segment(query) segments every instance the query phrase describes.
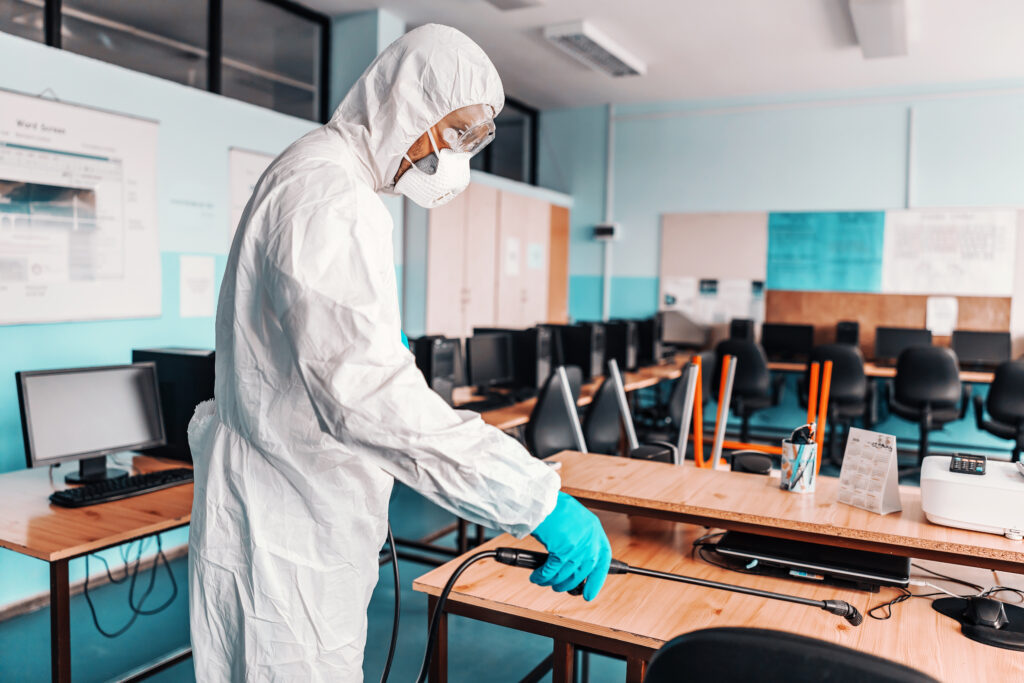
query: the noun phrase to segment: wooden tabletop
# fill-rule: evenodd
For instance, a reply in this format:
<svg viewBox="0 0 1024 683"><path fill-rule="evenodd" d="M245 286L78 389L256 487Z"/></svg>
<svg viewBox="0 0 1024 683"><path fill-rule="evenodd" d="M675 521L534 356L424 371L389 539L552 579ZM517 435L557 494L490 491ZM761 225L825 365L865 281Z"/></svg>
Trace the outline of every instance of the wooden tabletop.
<svg viewBox="0 0 1024 683"><path fill-rule="evenodd" d="M653 386L664 380L680 378L683 367L689 360L689 356L677 355L672 362L660 365L640 367L634 372L624 372L623 382L626 393ZM537 400L532 398L503 407L481 412L482 419L489 424L503 430L513 429L527 423ZM604 377L599 377L582 386L578 405L584 406L589 404L603 381ZM471 387L459 387L454 390L453 396L456 407L480 398L474 394Z"/></svg>
<svg viewBox="0 0 1024 683"><path fill-rule="evenodd" d="M883 516L837 502L839 478L819 476L814 494L794 494L778 489L778 471L769 477L697 468L690 463L680 466L608 456L563 452L551 458L561 461L562 489L591 507L795 539L986 568L1024 573L1024 541L1013 541L998 535L929 524L921 510L920 488L900 486L903 511Z"/></svg>
<svg viewBox="0 0 1024 683"><path fill-rule="evenodd" d="M45 467L10 472L0 475L0 547L47 561L52 561L79 556L134 539L189 524L194 486L189 483L125 499L79 508L63 508L51 504L48 498L52 492L70 487L64 481L64 476L78 466L73 463L52 470ZM133 465L140 473L157 470L187 466L184 462L135 455Z"/></svg>
<svg viewBox="0 0 1024 683"><path fill-rule="evenodd" d="M631 565L816 599L843 599L866 615L862 625L854 628L841 618L811 607L632 575L610 575L599 597L593 602L529 584L528 571L483 560L467 569L448 600L448 611L544 635L556 632L574 643L594 642L647 659L665 642L678 635L700 629L727 626L782 630L828 641L903 663L945 681L1024 681L1024 658L1019 653L981 645L962 636L958 623L933 611L927 599L911 599L894 607L892 618L883 622L866 617L869 608L897 596L897 589L885 588L877 594L726 571L690 557L692 542L705 530L692 525L599 512L615 557ZM995 585L999 578L994 571L921 562L924 566L987 586ZM436 596L462 557L420 577L412 584L415 590ZM504 534L484 547L513 546L542 549L531 537L521 541ZM958 593L956 585L942 582L943 587Z"/></svg>
<svg viewBox="0 0 1024 683"><path fill-rule="evenodd" d="M866 376L876 378L895 378L897 369L893 366L879 365L872 362L867 362L864 367ZM960 370L960 377L962 382L971 383L991 383L995 377L993 372L982 371ZM768 364L769 370L780 372L793 372L804 373L807 368L807 363L801 362L773 361Z"/></svg>

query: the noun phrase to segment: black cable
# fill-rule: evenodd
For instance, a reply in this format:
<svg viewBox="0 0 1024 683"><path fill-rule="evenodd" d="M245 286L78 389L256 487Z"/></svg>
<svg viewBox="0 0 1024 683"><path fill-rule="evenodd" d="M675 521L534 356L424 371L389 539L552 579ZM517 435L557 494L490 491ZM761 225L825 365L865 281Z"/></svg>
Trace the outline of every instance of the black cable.
<svg viewBox="0 0 1024 683"><path fill-rule="evenodd" d="M157 552L150 575L150 584L136 608L133 600L134 582L130 588L129 593L129 604L133 611L141 615L149 616L157 614L165 610L176 599L178 592L177 583L165 554L162 549L162 539L158 534L156 538L157 546ZM160 606L149 610L143 609L143 604L151 592L155 582L155 577L161 560L171 582L172 590L170 597Z"/></svg>
<svg viewBox="0 0 1024 683"><path fill-rule="evenodd" d="M400 614L400 581L397 552L390 524L388 522L388 540L391 556L391 562L393 566L394 586L394 610L392 634L388 653L385 666L380 679L380 683L386 683L390 672L397 644L399 630Z"/></svg>
<svg viewBox="0 0 1024 683"><path fill-rule="evenodd" d="M477 552L465 560L456 568L440 593L430 623L425 654L417 679L417 683L425 683L428 673L429 665L434 649L440 623L446 601L457 580L468 567L479 560L489 557L496 557L497 553L493 550Z"/></svg>

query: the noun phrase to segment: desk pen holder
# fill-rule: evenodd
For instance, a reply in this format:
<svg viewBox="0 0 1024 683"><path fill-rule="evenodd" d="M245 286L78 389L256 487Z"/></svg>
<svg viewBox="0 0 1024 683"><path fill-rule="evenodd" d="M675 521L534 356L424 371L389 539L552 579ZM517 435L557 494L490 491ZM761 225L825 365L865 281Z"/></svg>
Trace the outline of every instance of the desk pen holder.
<svg viewBox="0 0 1024 683"><path fill-rule="evenodd" d="M813 442L805 444L796 444L788 439L783 439L782 444L780 488L795 493L813 493L815 489L817 462L817 444Z"/></svg>

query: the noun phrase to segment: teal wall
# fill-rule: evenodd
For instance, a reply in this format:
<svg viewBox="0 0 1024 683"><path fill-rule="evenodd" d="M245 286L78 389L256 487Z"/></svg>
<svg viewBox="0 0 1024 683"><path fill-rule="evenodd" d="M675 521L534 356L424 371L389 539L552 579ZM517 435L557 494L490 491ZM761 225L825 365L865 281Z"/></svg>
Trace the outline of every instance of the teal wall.
<svg viewBox="0 0 1024 683"><path fill-rule="evenodd" d="M649 314L657 309L657 275L659 267L660 215L666 212L872 210L903 207L907 193L908 119L912 107L914 119L912 204L916 206L1020 206L1024 201L1024 82L977 84L953 88L925 88L720 101L619 105L614 112L614 220L620 223L623 237L613 245L612 316L626 310ZM593 107L541 112L540 184L570 193L574 197L570 270L570 316L581 319L600 316L602 251L587 231L603 217L607 108Z"/></svg>

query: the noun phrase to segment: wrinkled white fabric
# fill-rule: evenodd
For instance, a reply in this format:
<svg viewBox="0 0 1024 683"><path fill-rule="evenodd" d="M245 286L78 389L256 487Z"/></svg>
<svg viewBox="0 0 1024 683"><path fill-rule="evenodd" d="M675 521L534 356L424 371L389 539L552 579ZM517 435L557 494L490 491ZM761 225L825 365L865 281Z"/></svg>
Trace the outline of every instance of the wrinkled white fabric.
<svg viewBox="0 0 1024 683"><path fill-rule="evenodd" d="M376 192L388 190L403 154L419 135L454 109L483 102L500 109L504 97L496 70L479 47L455 29L433 25L413 30L383 51L340 105L330 122L294 143L266 170L247 206L232 245L221 289L217 313L216 400L199 405L188 430L196 470L190 541L190 626L198 681L256 680L361 681L367 605L378 575L377 555L385 540L389 497L394 477L463 518L522 536L534 529L554 507L560 481L547 465L534 459L512 438L485 424L475 413L452 410L428 388L409 351L402 345L392 247L392 220Z"/></svg>

